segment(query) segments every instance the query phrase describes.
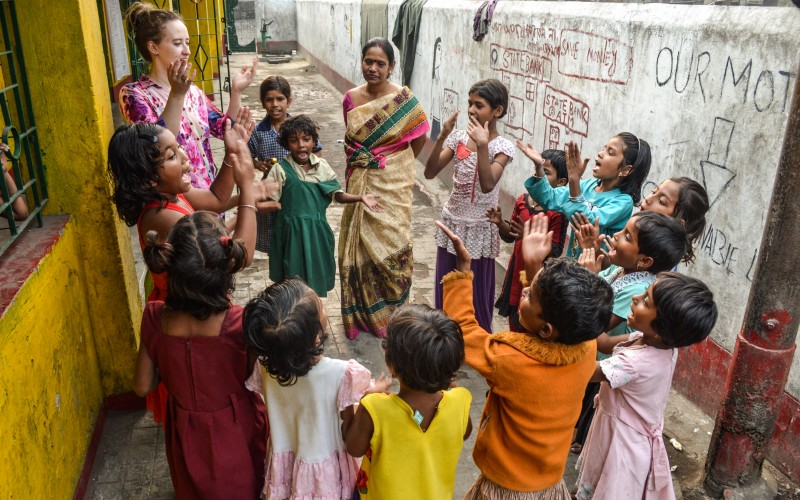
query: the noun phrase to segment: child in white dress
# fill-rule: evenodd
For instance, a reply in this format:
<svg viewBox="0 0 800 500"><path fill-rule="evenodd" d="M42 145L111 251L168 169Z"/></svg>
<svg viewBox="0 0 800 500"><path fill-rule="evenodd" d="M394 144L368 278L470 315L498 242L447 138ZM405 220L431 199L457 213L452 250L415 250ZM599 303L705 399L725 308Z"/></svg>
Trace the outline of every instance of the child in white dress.
<svg viewBox="0 0 800 500"><path fill-rule="evenodd" d="M598 362L592 381L602 382L596 401L596 413L576 468L580 471L577 496L578 500L632 498L650 500L670 500L675 498L667 455L662 436L665 409L678 353L677 348L692 345L705 339L713 328L718 314L712 292L700 280L671 272L662 272L644 294L633 297L628 325L638 331L630 335L629 341L617 344L611 357Z"/></svg>
<svg viewBox="0 0 800 500"><path fill-rule="evenodd" d="M326 335L327 315L318 297L301 279L293 278L271 285L245 307L243 323L250 351L258 355L259 364L248 382L248 388L261 394L266 404L270 427L267 447L265 484L263 490L263 499L303 499L338 500L351 498L359 466L357 460L346 453L342 435L350 425L354 412L353 407L365 393L384 392L391 383L391 378L383 376L373 383L369 371L354 360L331 359L322 355Z"/></svg>
<svg viewBox="0 0 800 500"><path fill-rule="evenodd" d="M513 160L515 152L513 143L499 135L496 124L508 111L508 90L502 82L494 79L478 81L470 88L468 102L469 120L467 130L453 130L459 112L454 113L445 123L426 164L425 177L431 179L450 163L454 163L453 184L452 191L442 211L441 221L461 239L472 257L471 266L475 281L473 302L478 322L485 330L491 332L495 297L495 261L500 249L499 229L487 218L487 211L496 207L499 199L499 182L506 166ZM457 259L453 245L441 230L436 230L437 251L434 290L435 307L440 310L443 306L442 277L456 268Z"/></svg>

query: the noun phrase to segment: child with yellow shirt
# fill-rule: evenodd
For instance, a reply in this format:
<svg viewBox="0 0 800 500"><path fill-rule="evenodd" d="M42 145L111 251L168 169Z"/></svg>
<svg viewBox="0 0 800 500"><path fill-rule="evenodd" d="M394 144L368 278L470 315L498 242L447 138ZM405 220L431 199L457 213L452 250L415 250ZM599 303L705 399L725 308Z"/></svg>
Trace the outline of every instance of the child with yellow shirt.
<svg viewBox="0 0 800 500"><path fill-rule="evenodd" d="M526 223L522 246L526 275L532 277L530 285L523 289L519 307L519 320L526 332L506 332L490 335L477 322L472 301L472 273L470 269L470 256L460 239L441 223L436 223L454 243L458 261L457 269L443 277L444 311L460 325L464 336L466 363L486 378L490 388L483 411L472 458L482 472L464 499L508 498L538 500L570 499L570 494L562 478L574 427L578 417L585 386L595 371L596 338L606 327L611 315L613 292L605 281L575 263L559 259L543 260L550 254L552 237L545 214L539 214Z"/></svg>
<svg viewBox="0 0 800 500"><path fill-rule="evenodd" d="M406 305L396 311L389 322L387 336L383 342L387 366L400 383L398 394L372 394L364 396L346 435L347 452L354 457L364 456L357 478L354 498L365 500L445 499L453 497L456 467L463 443L472 431L469 413L472 396L467 389L459 387L449 388L464 360L464 345L460 327L441 311L422 305Z"/></svg>

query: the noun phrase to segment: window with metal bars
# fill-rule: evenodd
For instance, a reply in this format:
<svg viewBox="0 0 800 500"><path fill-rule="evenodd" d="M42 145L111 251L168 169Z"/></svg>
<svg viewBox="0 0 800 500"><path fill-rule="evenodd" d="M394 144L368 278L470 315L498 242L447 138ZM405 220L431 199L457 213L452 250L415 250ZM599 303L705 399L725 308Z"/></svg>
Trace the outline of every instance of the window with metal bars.
<svg viewBox="0 0 800 500"><path fill-rule="evenodd" d="M6 0L0 3L0 28L2 35L0 42L0 123L2 127L0 150L3 173L0 188L0 254L6 251L31 223L42 226L41 210L48 200L44 169L27 81L27 77L16 13L18 1Z"/></svg>

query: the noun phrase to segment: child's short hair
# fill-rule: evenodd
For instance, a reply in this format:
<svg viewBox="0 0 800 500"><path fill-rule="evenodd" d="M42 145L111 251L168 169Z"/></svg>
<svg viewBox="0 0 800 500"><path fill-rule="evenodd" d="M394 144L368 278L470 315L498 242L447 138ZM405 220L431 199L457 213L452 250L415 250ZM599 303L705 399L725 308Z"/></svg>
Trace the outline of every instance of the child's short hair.
<svg viewBox="0 0 800 500"><path fill-rule="evenodd" d="M718 310L714 300L713 294L703 282L695 278L673 272L662 272L657 277L653 285L653 299L656 309L656 316L651 326L661 338L663 343L673 348L688 346L702 341L709 335L715 324L718 316Z"/></svg>
<svg viewBox="0 0 800 500"><path fill-rule="evenodd" d="M318 300L312 290L299 278L289 278L269 286L247 304L244 311L243 326L249 349L259 356L259 361L281 386L293 385L299 377L307 375L314 365L314 359L322 354L326 333L320 317Z"/></svg>
<svg viewBox="0 0 800 500"><path fill-rule="evenodd" d="M259 94L262 105L269 91L277 90L289 100L291 97L291 88L289 82L284 77L272 75L268 77L261 82Z"/></svg>
<svg viewBox="0 0 800 500"><path fill-rule="evenodd" d="M623 177L621 181L617 186L622 192L631 196L633 200L634 205L638 205L642 196L642 187L649 173L651 162L651 153L649 143L628 132L622 132L617 135L623 142L625 146L624 157L620 169L627 165L631 165L632 169L628 175Z"/></svg>
<svg viewBox="0 0 800 500"><path fill-rule="evenodd" d="M460 326L441 311L424 305L406 305L396 311L389 322L387 338L383 342L387 364L390 365L396 375L404 384L412 389L431 393L448 388L464 360L464 343Z"/></svg>
<svg viewBox="0 0 800 500"><path fill-rule="evenodd" d="M669 179L679 185L679 195L675 205L673 217L679 221L683 221L690 244L684 258L684 262L692 262L694 259L694 252L691 243L701 237L705 228L706 222L705 216L709 209L709 201L707 193L704 187L699 183L687 177L674 177Z"/></svg>
<svg viewBox="0 0 800 500"><path fill-rule="evenodd" d="M170 231L166 242L159 243L156 231L147 232L147 245L142 253L150 270L155 273L168 272L166 304L169 308L187 313L200 320L206 320L211 314L227 310L230 306L229 294L233 292L235 285L234 274L245 266L247 254L243 241L231 239L216 214L205 211L199 211L178 220Z"/></svg>
<svg viewBox="0 0 800 500"><path fill-rule="evenodd" d="M543 159L551 161L550 162L556 170L557 179L567 179L568 175L565 152L562 150L553 149L543 150L541 154Z"/></svg>
<svg viewBox="0 0 800 500"><path fill-rule="evenodd" d="M676 219L663 214L651 211L645 211L634 214L634 225L637 231L639 253L649 257L653 259L653 263L647 270L654 274L674 268L682 259L690 246L684 226Z"/></svg>
<svg viewBox="0 0 800 500"><path fill-rule="evenodd" d="M469 94L476 94L486 100L493 109L502 106L503 111L499 118L502 118L508 112L508 91L505 85L497 79L490 78L474 83L469 91Z"/></svg>
<svg viewBox="0 0 800 500"><path fill-rule="evenodd" d="M614 294L612 288L605 280L575 262L557 258L546 260L534 285L538 288L543 319L554 326L559 331L556 341L563 344L572 345L597 338L607 327L611 318Z"/></svg>
<svg viewBox="0 0 800 500"><path fill-rule="evenodd" d="M319 137L317 125L310 117L304 114L300 114L286 120L281 127L279 141L280 145L285 149L289 150L288 141L291 136L303 133L309 134L313 139L315 145L318 141Z"/></svg>
<svg viewBox="0 0 800 500"><path fill-rule="evenodd" d="M117 128L110 141L108 149L108 173L113 189L112 199L116 206L118 214L128 226L136 225L146 202L155 201L166 204L168 200L154 187L159 178L158 169L165 161L158 146L158 136L166 130L154 123L138 123L131 125L123 125Z"/></svg>

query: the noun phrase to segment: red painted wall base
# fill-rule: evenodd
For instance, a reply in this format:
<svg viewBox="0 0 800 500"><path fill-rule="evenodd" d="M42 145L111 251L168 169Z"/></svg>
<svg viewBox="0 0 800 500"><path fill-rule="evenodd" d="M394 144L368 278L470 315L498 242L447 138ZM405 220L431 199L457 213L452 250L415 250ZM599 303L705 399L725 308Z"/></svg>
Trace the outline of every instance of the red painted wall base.
<svg viewBox="0 0 800 500"><path fill-rule="evenodd" d="M732 358L732 354L710 339L703 342L680 350L673 385L675 389L684 395L708 415L715 416L721 405L729 368ZM796 483L800 482L800 401L784 391L774 434L767 455L768 460ZM702 377L698 384L698 376Z"/></svg>
<svg viewBox="0 0 800 500"><path fill-rule="evenodd" d="M73 500L83 500L86 494L91 477L93 467L109 411L128 411L145 409L145 399L137 396L132 391L120 394L108 396L103 403L94 427L91 440L85 455L84 463L79 480L74 491Z"/></svg>

